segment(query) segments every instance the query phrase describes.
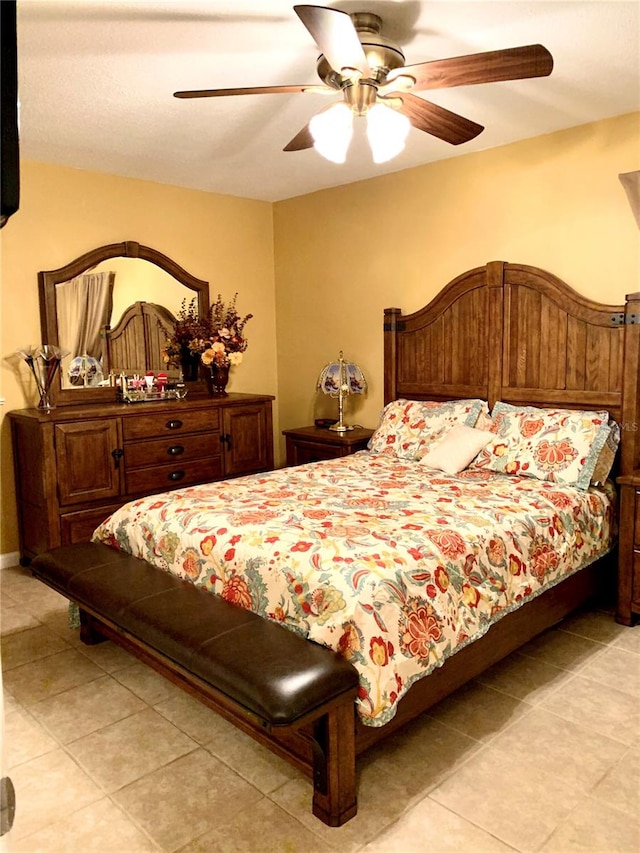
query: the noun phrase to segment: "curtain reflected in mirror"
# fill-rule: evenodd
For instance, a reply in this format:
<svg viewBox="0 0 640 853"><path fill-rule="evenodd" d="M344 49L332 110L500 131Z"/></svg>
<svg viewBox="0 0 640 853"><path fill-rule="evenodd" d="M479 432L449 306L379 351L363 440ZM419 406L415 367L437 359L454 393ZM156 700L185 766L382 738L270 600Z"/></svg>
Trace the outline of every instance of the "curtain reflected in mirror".
<svg viewBox="0 0 640 853"><path fill-rule="evenodd" d="M107 325L111 314L115 273L111 271L86 273L57 285L56 292L59 334L70 354L64 358L61 366L63 387L78 386L86 387L100 385L104 380L103 344L102 337L103 327Z"/></svg>

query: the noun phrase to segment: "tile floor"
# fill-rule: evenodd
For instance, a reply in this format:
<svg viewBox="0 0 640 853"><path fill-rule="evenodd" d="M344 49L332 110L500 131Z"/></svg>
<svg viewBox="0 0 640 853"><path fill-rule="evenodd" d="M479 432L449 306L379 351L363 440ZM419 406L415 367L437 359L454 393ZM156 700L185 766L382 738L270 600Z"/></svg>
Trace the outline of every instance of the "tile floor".
<svg viewBox="0 0 640 853"><path fill-rule="evenodd" d="M514 851L636 853L640 850L640 629L617 626L609 612L588 611L568 619L438 705L431 712L362 757L358 816L343 827L331 830L310 815L311 786L304 777L110 642L87 648L67 626L66 601L19 568L0 570L3 680L5 693L5 753L18 796L15 828L2 840L9 853L42 853L176 851L181 853L346 852L386 853Z"/></svg>

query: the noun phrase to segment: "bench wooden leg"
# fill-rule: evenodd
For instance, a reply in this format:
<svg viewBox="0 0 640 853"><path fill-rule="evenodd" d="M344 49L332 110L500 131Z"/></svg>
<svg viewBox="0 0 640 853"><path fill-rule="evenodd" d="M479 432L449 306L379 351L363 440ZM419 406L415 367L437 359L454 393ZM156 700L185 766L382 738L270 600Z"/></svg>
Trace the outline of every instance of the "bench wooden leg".
<svg viewBox="0 0 640 853"><path fill-rule="evenodd" d="M105 641L107 638L99 631L99 622L92 616L80 608L79 610L80 622L80 637L82 642L88 645L95 645Z"/></svg>
<svg viewBox="0 0 640 853"><path fill-rule="evenodd" d="M341 826L354 816L357 811L356 779L355 726L355 714L353 700L335 707L314 724L313 759L313 779L314 783L313 806L313 814L329 826Z"/></svg>

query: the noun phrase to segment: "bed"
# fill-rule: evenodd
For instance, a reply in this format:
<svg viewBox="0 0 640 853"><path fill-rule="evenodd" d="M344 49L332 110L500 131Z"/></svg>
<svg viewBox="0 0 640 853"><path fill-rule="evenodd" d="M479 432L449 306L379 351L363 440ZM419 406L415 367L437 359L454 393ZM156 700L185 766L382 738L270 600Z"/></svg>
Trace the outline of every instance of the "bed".
<svg viewBox="0 0 640 853"><path fill-rule="evenodd" d="M595 464L613 432L611 419L622 426L613 475L638 467L638 437L627 425L640 422L638 384L640 294L634 294L621 306L599 304L585 299L550 273L529 266L493 262L454 278L428 306L407 316L395 307L384 312L384 414L369 451L287 470L153 496L127 505L100 525L94 538L182 577L309 639L337 650L358 669L359 683L356 705L334 722L335 728L322 742L332 789L344 792L354 789L356 756L543 630L551 626L615 580L617 497L611 481L593 484ZM580 446L568 450L579 469L580 489L562 480L553 450L550 480L531 476L530 460L503 454L504 432L492 427L499 415L508 429L514 417L525 418L531 434L555 435L558 410L566 426L565 410L580 410L576 424L598 436L583 459ZM239 717L234 722L312 776L319 736L311 729L260 731ZM428 456L453 427L480 432L479 424L489 436L461 471L445 473ZM328 822L336 825L352 817L355 807L329 809ZM425 423L437 409L437 433L416 426L415 410L423 411ZM541 419L531 408L551 410L552 421L530 426ZM326 820L326 801L317 808L313 810Z"/></svg>

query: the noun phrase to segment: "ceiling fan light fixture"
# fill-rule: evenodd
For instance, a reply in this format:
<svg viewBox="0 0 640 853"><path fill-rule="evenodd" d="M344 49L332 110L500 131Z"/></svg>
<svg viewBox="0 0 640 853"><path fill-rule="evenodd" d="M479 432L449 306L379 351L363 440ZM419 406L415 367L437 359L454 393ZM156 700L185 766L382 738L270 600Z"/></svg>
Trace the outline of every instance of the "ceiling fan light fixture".
<svg viewBox="0 0 640 853"><path fill-rule="evenodd" d="M321 156L335 163L341 164L345 162L347 153L353 134L353 112L345 103L337 103L326 110L314 116L309 123L309 130L314 141L313 147Z"/></svg>
<svg viewBox="0 0 640 853"><path fill-rule="evenodd" d="M379 103L374 105L367 114L367 136L372 153L374 162L378 164L386 162L394 158L404 149L406 140L411 126L409 119L404 115L383 104Z"/></svg>

